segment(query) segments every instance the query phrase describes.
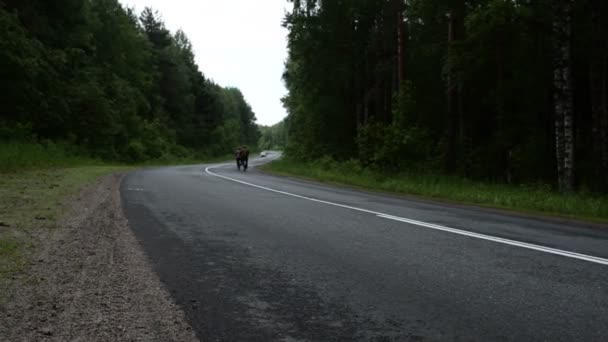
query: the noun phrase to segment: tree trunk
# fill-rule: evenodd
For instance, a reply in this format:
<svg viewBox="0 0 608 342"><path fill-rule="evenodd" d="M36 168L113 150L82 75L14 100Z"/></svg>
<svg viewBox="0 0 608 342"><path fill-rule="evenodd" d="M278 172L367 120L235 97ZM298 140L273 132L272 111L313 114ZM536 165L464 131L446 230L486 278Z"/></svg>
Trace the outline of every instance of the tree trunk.
<svg viewBox="0 0 608 342"><path fill-rule="evenodd" d="M400 0L396 10L397 12L396 16L397 24L397 75L399 90L406 78L405 58L406 52L406 44L408 37L407 26L405 22L404 11L404 6L403 1Z"/></svg>
<svg viewBox="0 0 608 342"><path fill-rule="evenodd" d="M447 14L448 22L447 83L447 108L446 133L447 137L446 152L446 171L453 174L457 168L457 164L462 147L464 138L464 122L462 92L462 84L457 78L454 65L454 55L453 46L458 40L462 39L464 28L464 4L462 1L462 8L458 7L455 11Z"/></svg>
<svg viewBox="0 0 608 342"><path fill-rule="evenodd" d="M503 29L500 29L494 34L495 52L495 108L494 112L495 118L495 123L493 129L500 132L507 124L506 106L504 85L505 73L504 51L503 47L505 43L506 39ZM495 175L501 177L508 184L512 183L512 179L511 156L512 158L511 147L512 142L510 138L505 141L501 141L499 151L500 155L505 157L501 158L502 164L499 172L503 171L502 175Z"/></svg>
<svg viewBox="0 0 608 342"><path fill-rule="evenodd" d="M602 108L603 108L599 122L600 129L599 136L599 141L602 148L601 153L601 165L603 173L602 176L606 183L608 183L608 179L605 178L608 173L608 86L607 82L608 74L608 56L604 55L603 62L602 74L604 75L602 83ZM608 187L608 184L605 185Z"/></svg>
<svg viewBox="0 0 608 342"><path fill-rule="evenodd" d="M448 47L447 96L447 116L446 125L447 130L446 159L446 171L449 173L453 173L456 168L456 150L456 137L458 129L457 124L458 124L456 103L457 93L457 86L455 85L452 65L452 45L454 41L454 17L452 13L448 13Z"/></svg>
<svg viewBox="0 0 608 342"><path fill-rule="evenodd" d="M606 79L607 75L607 54L608 48L603 35L602 19L599 14L600 10L595 2L591 12L592 33L591 58L589 73L591 105L592 127L592 137L594 153L595 169L595 175L602 192L608 191L608 148L608 116Z"/></svg>
<svg viewBox="0 0 608 342"><path fill-rule="evenodd" d="M465 30L464 25L464 20L466 16L466 8L464 0L451 0L451 11L447 13L448 23L448 35L447 68L447 101L446 134L447 141L445 152L445 168L447 173L455 173L457 170L457 164L463 155L464 129L464 120L462 94L462 84L461 80L457 78L454 62L455 57L454 48L455 43L463 39Z"/></svg>
<svg viewBox="0 0 608 342"><path fill-rule="evenodd" d="M558 182L559 190L566 193L574 191L574 151L573 118L572 74L571 65L570 47L571 31L571 4L570 0L554 1L554 16L553 23L554 45L554 100L555 122L555 142Z"/></svg>

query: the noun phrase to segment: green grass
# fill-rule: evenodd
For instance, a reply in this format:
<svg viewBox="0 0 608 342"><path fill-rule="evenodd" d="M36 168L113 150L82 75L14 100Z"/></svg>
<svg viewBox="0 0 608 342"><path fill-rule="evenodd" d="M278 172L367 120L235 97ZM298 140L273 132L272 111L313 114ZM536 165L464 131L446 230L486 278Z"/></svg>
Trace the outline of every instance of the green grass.
<svg viewBox="0 0 608 342"><path fill-rule="evenodd" d="M84 166L65 168L55 168L17 172L0 173L0 278L18 271L25 265L28 253L28 248L31 248L30 234L33 229L53 229L66 208L65 203L66 199L88 184L102 176L113 172L127 170L131 168L126 166Z"/></svg>
<svg viewBox="0 0 608 342"><path fill-rule="evenodd" d="M133 166L161 166L184 165L190 165L208 163L217 163L226 161L234 159L234 155L230 154L228 154L221 156L204 156L200 158L175 158L173 157L156 159L142 162L131 164Z"/></svg>
<svg viewBox="0 0 608 342"><path fill-rule="evenodd" d="M85 186L93 182L100 177L118 171L125 171L140 167L195 164L220 162L234 159L232 154L215 157L202 156L199 158L166 156L162 158L131 164L112 164L88 157L77 148L64 144L49 143L44 144L28 143L0 143L0 289L10 276L23 270L28 263L34 245L31 237L37 229L54 229L65 210L66 200Z"/></svg>
<svg viewBox="0 0 608 342"><path fill-rule="evenodd" d="M0 143L0 173L13 172L25 170L82 165L91 165L100 164L100 161L82 155L81 151L77 151L77 148L62 144L49 143L44 144L30 143Z"/></svg>
<svg viewBox="0 0 608 342"><path fill-rule="evenodd" d="M0 285L5 278L23 269L27 263L32 245L31 237L33 229L52 229L63 212L66 198L75 193L85 185L106 174L129 168L121 165L110 166L92 158L83 157L81 151L67 145L49 142L45 144L25 143L0 143Z"/></svg>
<svg viewBox="0 0 608 342"><path fill-rule="evenodd" d="M11 255L18 249L18 243L14 241L0 241L0 256Z"/></svg>
<svg viewBox="0 0 608 342"><path fill-rule="evenodd" d="M217 157L185 158L178 158L170 156L154 160L131 164L111 164L91 158L85 157L75 149L67 145L48 143L46 145L30 143L0 143L0 282L9 275L21 271L27 262L28 251L33 248L30 236L33 229L53 229L64 212L66 199L100 177L114 172L129 170L140 167L194 164L220 162L234 159L232 154Z"/></svg>
<svg viewBox="0 0 608 342"><path fill-rule="evenodd" d="M493 184L468 180L462 178L428 174L403 173L390 175L363 168L354 161L339 163L326 160L309 163L305 163L287 159L282 159L263 166L264 170L278 174L302 177L329 183L349 185L366 189L401 194L413 195L425 198L511 210L527 213L549 215L600 222L608 222L608 197L577 194L569 195L563 195L552 191L547 186Z"/></svg>
<svg viewBox="0 0 608 342"><path fill-rule="evenodd" d="M48 142L45 144L16 142L18 143L4 143L0 142L0 173L8 173L28 170L84 166L107 165L108 163L97 159L86 156L85 152L75 147L65 144ZM116 162L112 165L127 165L135 167L181 165L219 162L233 159L235 157L231 154L227 154L222 156L208 156L204 155L196 156L197 152L191 151L192 156L184 157L179 157L168 155L155 159L132 163L122 163Z"/></svg>

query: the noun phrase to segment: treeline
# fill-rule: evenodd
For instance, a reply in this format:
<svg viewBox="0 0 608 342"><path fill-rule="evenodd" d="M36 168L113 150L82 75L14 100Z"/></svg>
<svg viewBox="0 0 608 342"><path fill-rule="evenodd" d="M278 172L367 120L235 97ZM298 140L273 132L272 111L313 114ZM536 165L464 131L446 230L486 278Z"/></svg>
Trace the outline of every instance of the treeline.
<svg viewBox="0 0 608 342"><path fill-rule="evenodd" d="M289 58L284 76L289 93L284 102L288 111L289 155L307 160L327 156L337 159L354 159L366 166L389 171L402 170L445 173L494 182L552 184L566 193L575 189L608 192L608 38L608 2L591 0L325 0L292 0L293 10L286 16L285 25L289 30Z"/></svg>
<svg viewBox="0 0 608 342"><path fill-rule="evenodd" d="M0 141L60 142L78 147L94 156L112 160L136 161L170 156L213 155L230 153L235 146L242 144L255 145L259 138L255 115L238 88L222 88L206 78L195 62L192 46L185 33L180 31L173 34L167 29L158 13L147 7L140 15L121 6L117 0L0 0Z"/></svg>
<svg viewBox="0 0 608 342"><path fill-rule="evenodd" d="M260 126L261 136L258 145L260 149L267 150L280 150L284 149L287 144L287 134L286 119L282 120L282 121L271 126Z"/></svg>

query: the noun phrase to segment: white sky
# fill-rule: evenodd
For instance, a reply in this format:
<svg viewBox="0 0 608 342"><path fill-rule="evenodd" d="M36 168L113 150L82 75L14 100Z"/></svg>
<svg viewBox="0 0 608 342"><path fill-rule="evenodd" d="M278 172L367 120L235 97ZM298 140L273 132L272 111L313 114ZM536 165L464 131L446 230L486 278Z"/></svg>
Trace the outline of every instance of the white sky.
<svg viewBox="0 0 608 342"><path fill-rule="evenodd" d="M123 5L135 8L138 14L146 7L151 7L161 14L166 26L173 33L180 28L184 31L191 41L196 55L196 61L204 75L222 86L238 87L252 107L258 120L258 124L267 125L275 124L287 116L280 99L287 92L281 79L287 54L286 42L287 30L280 25L286 11L292 7L284 0L120 0Z"/></svg>

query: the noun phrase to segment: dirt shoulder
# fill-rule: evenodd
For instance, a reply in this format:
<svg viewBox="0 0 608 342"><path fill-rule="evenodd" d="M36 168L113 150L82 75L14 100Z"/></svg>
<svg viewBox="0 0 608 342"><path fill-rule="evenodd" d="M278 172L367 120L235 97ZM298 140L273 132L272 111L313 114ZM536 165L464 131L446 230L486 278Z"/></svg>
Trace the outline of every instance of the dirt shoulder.
<svg viewBox="0 0 608 342"><path fill-rule="evenodd" d="M0 341L193 341L197 340L181 309L173 303L169 294L162 285L128 225L121 208L119 189L122 174L105 176L70 200L68 214L58 221L57 226L51 229L32 230L31 245L28 266L5 281L2 287L8 294L8 300L0 302Z"/></svg>

